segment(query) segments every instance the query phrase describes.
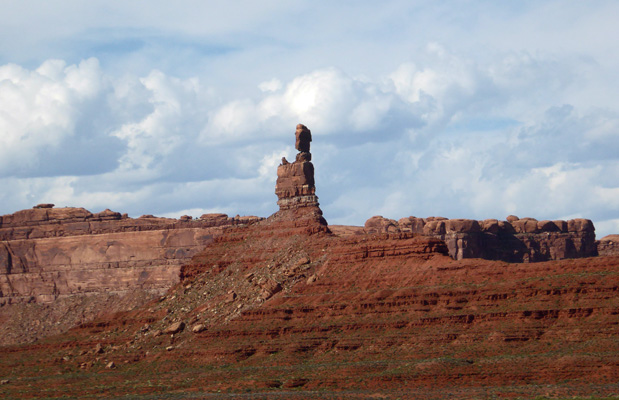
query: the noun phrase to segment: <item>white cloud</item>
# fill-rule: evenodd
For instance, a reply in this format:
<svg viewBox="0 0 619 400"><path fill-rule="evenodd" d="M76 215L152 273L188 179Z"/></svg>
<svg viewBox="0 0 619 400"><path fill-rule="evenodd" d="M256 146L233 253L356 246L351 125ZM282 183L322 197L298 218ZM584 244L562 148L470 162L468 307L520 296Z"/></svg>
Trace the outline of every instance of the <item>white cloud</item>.
<svg viewBox="0 0 619 400"><path fill-rule="evenodd" d="M293 131L298 122L312 129L318 193L326 218L333 223L360 223L378 212L390 217L442 215L450 217L501 218L511 213L542 218L591 217L602 231L616 228L619 171L619 105L616 72L619 67L616 16L619 4L597 0L586 6L555 1L520 4L446 5L428 1L388 1L383 3L281 2L217 5L211 2L154 3L151 7L105 2L72 2L51 6L44 1L6 4L0 16L0 182L6 189L0 196L3 213L45 202L116 210L134 215L187 213L206 210L264 215L275 210L274 184L276 167L282 156L293 157Z"/></svg>
<svg viewBox="0 0 619 400"><path fill-rule="evenodd" d="M323 207L336 213L335 222L352 217L355 224L377 212L395 217L413 214L422 216L432 214L484 218L523 212L535 217L572 215L576 203L585 213L616 209L616 182L603 175L600 163L590 165L617 137L613 130L619 120L615 112L597 111L586 114L568 105L554 105L527 118L527 123L478 130L476 101L487 114L484 119L502 118L511 111L510 84L493 66L474 65L440 49L438 62L420 69L410 63L401 64L387 79L354 78L337 69L320 69L291 79L275 91L264 91L256 98L235 100L213 107L212 90L203 87L197 78L179 79L155 70L141 78L104 76L95 59L69 66L53 59L32 72L16 66L4 66L4 84L19 82L24 88L13 96L44 99L40 111L49 117L18 132L17 138L39 135L49 141L32 141L33 149L46 147L51 141L70 145L82 108L86 108L88 99L105 95L108 119L103 131L125 143L114 168L99 176L97 186L88 183L93 180L71 176L54 180L54 187L41 193L50 201L65 204L78 200L101 208L103 202L120 205L143 202L154 196L177 204L176 209L211 209L176 200L170 194L203 196L204 191L218 193L208 201L221 204L230 213L230 203L242 204L247 189L254 186L255 200L268 210L273 185L277 165L286 152L272 147L290 146L295 123L304 122L314 131L316 147L328 143L329 160L315 156L316 167L333 171L317 186L324 192ZM483 96L489 85L495 101L491 108L483 108ZM7 148L15 155L21 148L7 141ZM607 153L607 165L616 166L616 157ZM157 184L173 175L178 183ZM195 174L199 180L190 184L185 181ZM584 190L595 195L580 199ZM156 209L166 210L161 199ZM253 207L247 203L241 206L250 211ZM57 135L47 135L55 127ZM200 175L200 170L215 172Z"/></svg>
<svg viewBox="0 0 619 400"><path fill-rule="evenodd" d="M282 84L280 80L276 78L273 78L272 80L266 81L263 82L258 85L259 89L264 92L275 92L281 89L282 88Z"/></svg>
<svg viewBox="0 0 619 400"><path fill-rule="evenodd" d="M66 66L65 62L60 60L48 60L33 72L12 64L0 66L0 174L4 175L29 168L41 168L38 162L39 154L57 151L64 141L74 136L85 108L89 107L101 91L103 85L100 68L96 59L87 59L76 65Z"/></svg>
<svg viewBox="0 0 619 400"><path fill-rule="evenodd" d="M167 166L162 160L167 156L178 151L182 145L190 145L192 139L197 137L197 127L193 124L198 124L202 121L197 114L196 93L199 89L199 84L194 78L186 81L168 77L159 71L153 71L147 77L141 78L140 82L146 90L146 97L141 101L148 102L152 107L152 111L140 120L128 122L110 134L122 140L127 143L127 151L120 160L120 168L125 171L136 170L154 170L162 166ZM182 130L187 126L185 119L192 119L188 132Z"/></svg>
<svg viewBox="0 0 619 400"><path fill-rule="evenodd" d="M261 117L258 113L255 104L246 98L245 100L236 100L224 105L211 114L208 125L201 133L201 138L204 144L216 144L222 142L234 141L240 139L250 134L255 127L257 122L260 122Z"/></svg>

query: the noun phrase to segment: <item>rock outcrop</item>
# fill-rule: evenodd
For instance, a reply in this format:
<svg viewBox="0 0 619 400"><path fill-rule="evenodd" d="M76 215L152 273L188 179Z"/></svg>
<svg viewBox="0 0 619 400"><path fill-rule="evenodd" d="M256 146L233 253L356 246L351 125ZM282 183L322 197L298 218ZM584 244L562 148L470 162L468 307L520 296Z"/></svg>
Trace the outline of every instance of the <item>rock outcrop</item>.
<svg viewBox="0 0 619 400"><path fill-rule="evenodd" d="M109 210L94 214L82 208L55 208L50 203L0 217L0 305L24 302L50 302L60 297L75 295L90 295L98 293L125 293L139 288L156 293L164 291L179 281L179 267L210 242L227 227L256 222L258 217L239 217L229 218L224 214L206 214L198 219L185 218L180 220L148 216L134 219Z"/></svg>
<svg viewBox="0 0 619 400"><path fill-rule="evenodd" d="M525 397L615 393L619 371L616 294L619 286L619 259L610 257L517 264L485 260L452 260L443 239L410 232L363 234L344 237L327 234L290 234L285 219L272 218L224 233L192 259L193 267L184 271L182 282L157 301L124 316L83 325L71 332L71 343L54 341L49 352L69 358L77 366L93 358L79 353L79 348L99 342L107 343L105 357L127 371L158 370L148 379L172 392L180 383L198 393L225 390L230 396L264 395L264 391L287 398L342 397L370 398L376 393L393 398L439 398L487 398L489 389L499 397ZM46 379L19 380L19 389L30 395L41 385L66 381L54 374L68 363L53 364L52 356L35 361L47 367ZM89 366L84 378L98 385L117 385L117 376L101 373L105 364ZM446 230L472 230L476 222L433 219ZM84 384L71 381L52 395L83 393ZM19 365L17 354L9 353L10 361L0 361L0 372L11 371L11 378L21 376L9 369ZM122 388L131 393L148 390L141 375ZM162 334L172 323L187 325L173 336ZM166 368L177 363L189 366L183 369ZM199 332L186 328L201 325ZM33 357L24 350L23 357Z"/></svg>
<svg viewBox="0 0 619 400"><path fill-rule="evenodd" d="M598 241L597 244L598 254L601 256L619 256L619 235L607 235Z"/></svg>
<svg viewBox="0 0 619 400"><path fill-rule="evenodd" d="M107 209L98 213L93 213L83 208L53 208L54 204L37 205L32 209L21 210L12 214L0 216L0 240L34 239L86 235L154 230L162 230L192 228L204 228L230 226L255 222L261 218L251 216L230 218L224 214L204 214L198 219L194 220L186 216L178 220L170 218L161 218L150 215L144 215L138 218L130 218L124 214Z"/></svg>
<svg viewBox="0 0 619 400"><path fill-rule="evenodd" d="M558 259L594 255L597 251L616 254L617 237L606 237L596 244L593 225L590 220L546 221L509 216L506 221L408 217L396 221L378 216L368 219L364 228L339 226L330 231L317 202L310 148L311 132L301 124L296 131L296 162L281 161L276 188L280 210L266 219L209 214L195 220L187 215L176 221L146 215L135 220L109 210L95 214L83 209L55 209L48 204L0 218L0 266L0 297L23 300L0 308L0 345L25 341L74 326L70 333L32 346L10 346L0 359L0 398L66 397L131 396L166 397L184 391L199 395L223 391L227 397L263 396L266 389L276 397L297 398L329 397L444 398L613 396L619 379L619 302L619 259L616 255L575 260ZM150 302L133 300L124 304L112 296L90 303L98 295L156 289L175 283L164 295ZM474 257L519 261L465 260ZM99 309L115 314L96 315Z"/></svg>
<svg viewBox="0 0 619 400"><path fill-rule="evenodd" d="M284 157L277 171L277 179L275 193L278 197L278 203L280 210L295 209L301 207L319 207L318 198L315 194L314 167L311 161L310 145L311 139L311 131L304 125L298 124L295 132L296 140L295 147L299 151L294 162L290 164Z"/></svg>
<svg viewBox="0 0 619 400"><path fill-rule="evenodd" d="M29 306L54 305L49 314L69 315L73 309L81 310L80 316L59 324L52 320L30 328L29 338L41 337L46 332L56 333L77 323L83 324L96 316L97 306L108 310L111 304L127 304L113 307L114 311L129 309L183 281L217 275L229 286L234 279L221 272L230 271L243 275L250 285L231 287L222 297L227 312L234 313L247 297L263 303L280 296L301 281L313 286L326 270L337 271L340 265L373 264L412 262L411 266L431 260L479 258L522 263L594 256L598 254L617 255L619 241L614 237L608 237L596 243L594 226L590 220L546 221L509 216L505 221L407 217L397 221L377 216L370 218L363 227L337 226L330 230L319 206L310 151L311 131L299 123L295 133L295 148L299 151L292 163L283 158L277 170L276 193L280 210L266 219L255 217L229 217L224 214L206 214L197 219L184 215L180 219L160 218L149 215L133 218L110 210L94 213L82 208L54 208L54 204L40 204L31 209L0 217L0 344L23 340L18 333L24 327L26 314L45 315L45 308L27 311ZM21 320L12 319L7 307L20 306ZM137 300L123 303L110 296L132 294ZM9 336L1 329L14 325ZM289 258L293 248L300 257ZM196 321L187 321L187 326L193 326ZM88 296L91 302L80 301Z"/></svg>
<svg viewBox="0 0 619 400"><path fill-rule="evenodd" d="M347 237L325 234L277 234L285 221L274 218L243 227L228 229L194 258L195 268L164 296L143 307L78 326L67 335L29 347L12 347L0 357L0 376L12 382L3 387L6 398L36 398L43 388L47 397L100 397L103 390L116 396L174 397L181 391L203 396L227 397L336 398L460 398L610 397L616 394L619 375L618 291L619 285L619 258L614 257L518 264L475 259L455 261L446 256L447 250L444 240L410 232L353 235ZM184 323L186 328L172 335L162 333L172 325ZM114 361L119 373L106 373L105 365ZM102 343L101 355L91 353L96 343Z"/></svg>
<svg viewBox="0 0 619 400"><path fill-rule="evenodd" d="M328 231L327 222L323 217L315 192L314 167L311 161L310 145L311 139L311 131L304 125L298 123L295 134L296 140L295 147L299 151L294 162L289 163L284 156L277 170L277 178L275 192L278 198L279 211L268 219L279 220L278 228L281 232L282 224L301 229L309 232Z"/></svg>
<svg viewBox="0 0 619 400"><path fill-rule="evenodd" d="M403 218L397 221L376 215L365 222L365 233L388 233L407 232L439 238L446 242L451 257L457 260L467 258L481 258L514 262L534 262L594 256L598 254L598 246L595 240L595 228L589 219L577 219L566 221L541 221L531 218L520 218L510 215L505 222L492 219L481 221L465 219L450 219L439 217L418 218L414 217Z"/></svg>

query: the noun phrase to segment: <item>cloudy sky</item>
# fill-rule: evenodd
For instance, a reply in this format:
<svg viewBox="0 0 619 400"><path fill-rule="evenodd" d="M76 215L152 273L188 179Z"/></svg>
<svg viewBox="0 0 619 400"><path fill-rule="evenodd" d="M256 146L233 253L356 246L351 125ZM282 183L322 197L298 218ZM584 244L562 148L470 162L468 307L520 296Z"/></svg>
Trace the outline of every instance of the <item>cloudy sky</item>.
<svg viewBox="0 0 619 400"><path fill-rule="evenodd" d="M108 208L134 216L149 214L175 217L213 212L267 216L277 210L274 186L280 157L294 158L294 125L304 122L313 132L312 150L318 194L325 217L332 224L363 224L368 217L442 216L450 218L502 219L511 214L542 219L590 218L595 222L598 237L619 232L619 23L619 1L604 1L292 1L288 0L220 1L7 0L0 3L0 195L0 215L44 203L83 207L95 212Z"/></svg>

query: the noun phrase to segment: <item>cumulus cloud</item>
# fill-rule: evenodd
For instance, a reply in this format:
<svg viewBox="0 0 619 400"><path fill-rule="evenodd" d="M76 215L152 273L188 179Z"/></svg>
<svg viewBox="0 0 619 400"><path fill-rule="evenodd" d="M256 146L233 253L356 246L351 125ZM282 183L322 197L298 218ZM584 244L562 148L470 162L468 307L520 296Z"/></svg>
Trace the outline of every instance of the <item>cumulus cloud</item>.
<svg viewBox="0 0 619 400"><path fill-rule="evenodd" d="M553 2L512 8L489 4L472 25L469 20L476 7L436 7L434 2L390 2L378 10L370 3L360 4L364 12L352 11L348 5L270 3L257 14L249 2L240 16L224 6L180 16L176 7L164 19L130 5L120 11L121 23L104 13L95 27L76 16L95 15L100 6L62 14L63 24L38 24L50 39L27 31L17 48L5 39L16 36L6 13L2 17L0 67L0 175L2 212L8 213L41 202L86 207L96 211L109 207L132 215L155 214L174 216L217 211L265 216L275 210L275 171L281 157L294 157L293 134L296 123L305 123L312 131L318 193L325 216L332 223L361 224L374 213L394 218L410 215L501 219L509 214L542 218L593 217L599 232L617 232L619 165L619 103L616 99L616 44L600 39L588 50L585 34L614 32L606 17L616 6L606 4L594 13ZM49 59L23 56L31 44ZM30 16L37 21L46 20L49 8ZM534 26L532 34L512 35L524 26ZM604 27L595 27L585 15L601 18ZM574 40L574 47L562 48L565 34ZM551 25L557 37L539 28ZM23 15L17 5L7 11Z"/></svg>
<svg viewBox="0 0 619 400"><path fill-rule="evenodd" d="M185 146L189 146L194 140L197 135L196 127L202 123L199 111L200 104L197 100L200 89L198 83L195 79L183 80L168 77L159 71L153 71L148 76L138 79L145 91L142 102L150 104L152 110L137 121L127 121L111 132L111 136L117 137L126 143L126 151L120 159L119 170L125 172L138 172L156 176L160 176L165 169L170 167L166 161L169 156L179 152Z"/></svg>
<svg viewBox="0 0 619 400"><path fill-rule="evenodd" d="M270 79L272 80L261 82L258 86L259 89L264 92L275 92L281 89L282 85L281 81L276 78Z"/></svg>
<svg viewBox="0 0 619 400"><path fill-rule="evenodd" d="M0 66L0 177L14 174L27 176L32 173L42 175L57 173L62 156L67 153L66 142L71 140L75 143L79 143L81 139L76 137L85 134L101 140L103 146L113 152L115 143L98 132L81 132L87 125L88 129L96 128L98 120L95 111L103 100L101 96L105 83L97 59L87 59L76 65L68 65L62 60L48 60L36 69L31 71L13 64ZM81 147L81 151L95 151L86 145Z"/></svg>
<svg viewBox="0 0 619 400"><path fill-rule="evenodd" d="M209 122L201 134L202 142L207 143L246 140L259 132L262 139L282 136L281 126L290 127L301 121L312 129L315 135L320 136L326 141L335 141L344 146L372 140L384 140L384 136L400 134L406 129L423 124L421 116L411 108L407 101L381 83L369 81L352 77L337 69L331 68L317 70L294 78L284 86L273 93L266 91L262 98L237 100L226 103L210 112Z"/></svg>

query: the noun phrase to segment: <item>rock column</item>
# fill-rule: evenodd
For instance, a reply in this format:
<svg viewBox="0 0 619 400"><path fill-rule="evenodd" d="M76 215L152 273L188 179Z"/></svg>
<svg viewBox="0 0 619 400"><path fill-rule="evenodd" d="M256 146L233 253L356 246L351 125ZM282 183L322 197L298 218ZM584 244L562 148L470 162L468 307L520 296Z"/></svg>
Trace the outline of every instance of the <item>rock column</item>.
<svg viewBox="0 0 619 400"><path fill-rule="evenodd" d="M294 162L290 164L284 157L276 172L278 176L275 191L275 193L278 197L278 203L280 210L295 209L301 207L318 206L318 198L315 194L314 167L311 161L310 144L311 140L311 132L305 125L297 124L295 135L296 139L295 148L299 151Z"/></svg>

